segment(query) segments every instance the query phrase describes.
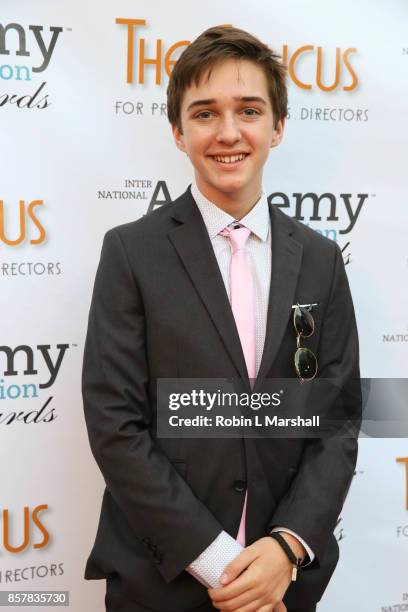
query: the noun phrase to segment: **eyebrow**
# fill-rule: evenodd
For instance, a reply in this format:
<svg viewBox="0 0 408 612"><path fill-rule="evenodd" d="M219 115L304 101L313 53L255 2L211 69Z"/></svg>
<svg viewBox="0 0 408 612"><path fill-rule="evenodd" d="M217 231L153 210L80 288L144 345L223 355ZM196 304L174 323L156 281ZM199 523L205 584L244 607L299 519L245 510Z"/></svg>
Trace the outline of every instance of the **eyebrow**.
<svg viewBox="0 0 408 612"><path fill-rule="evenodd" d="M215 104L217 103L217 99L213 98L206 99L196 100L189 104L187 108L187 112L193 108L200 106L205 106ZM245 102L256 102L261 104L265 106L267 105L266 101L261 97L257 96L244 96L240 97L236 97L232 98L236 101Z"/></svg>

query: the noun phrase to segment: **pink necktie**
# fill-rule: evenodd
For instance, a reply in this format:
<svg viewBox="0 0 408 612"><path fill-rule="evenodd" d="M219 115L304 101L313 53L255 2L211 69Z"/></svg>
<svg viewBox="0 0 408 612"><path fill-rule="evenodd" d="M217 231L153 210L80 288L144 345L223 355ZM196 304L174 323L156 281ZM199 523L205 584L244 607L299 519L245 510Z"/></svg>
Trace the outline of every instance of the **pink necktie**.
<svg viewBox="0 0 408 612"><path fill-rule="evenodd" d="M232 251L230 270L230 286L231 306L239 335L246 363L248 375L252 386L256 376L256 356L254 303L252 275L247 255L245 251L245 245L251 231L244 227L232 228L226 228L219 233L230 239ZM247 502L247 490L246 492L237 539L241 545L245 547L245 522Z"/></svg>

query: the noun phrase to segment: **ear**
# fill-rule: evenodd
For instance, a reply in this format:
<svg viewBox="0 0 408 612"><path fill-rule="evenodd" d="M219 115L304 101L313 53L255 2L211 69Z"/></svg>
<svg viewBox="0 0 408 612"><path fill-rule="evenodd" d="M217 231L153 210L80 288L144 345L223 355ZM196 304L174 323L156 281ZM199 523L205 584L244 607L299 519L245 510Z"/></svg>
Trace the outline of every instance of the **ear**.
<svg viewBox="0 0 408 612"><path fill-rule="evenodd" d="M186 152L186 147L184 141L184 137L182 133L179 129L176 124L172 124L172 131L174 139L176 145L181 151Z"/></svg>
<svg viewBox="0 0 408 612"><path fill-rule="evenodd" d="M275 146L279 145L283 138L284 131L285 125L285 118L283 118L279 120L274 128L271 141L271 147L275 147Z"/></svg>

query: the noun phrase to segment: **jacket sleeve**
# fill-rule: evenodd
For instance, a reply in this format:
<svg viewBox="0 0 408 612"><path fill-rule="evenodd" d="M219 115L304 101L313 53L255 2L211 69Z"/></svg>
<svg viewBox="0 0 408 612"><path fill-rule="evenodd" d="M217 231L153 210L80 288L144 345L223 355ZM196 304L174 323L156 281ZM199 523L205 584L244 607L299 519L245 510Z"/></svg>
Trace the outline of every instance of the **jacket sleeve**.
<svg viewBox="0 0 408 612"><path fill-rule="evenodd" d="M152 551L159 570L166 582L170 582L213 541L222 530L222 526L195 495L151 436L149 429L153 414L147 391L149 376L145 339L145 320L143 304L121 237L116 228L106 233L95 281L89 317L83 364L82 387L85 417L91 449L111 495L125 515L136 536Z"/></svg>
<svg viewBox="0 0 408 612"><path fill-rule="evenodd" d="M360 383L358 338L354 311L347 277L341 252L337 244L333 242L334 248L332 283L322 325L321 335L317 355L320 371L318 375L323 383L332 381L337 389L333 405L328 405L328 414L337 414L337 425L341 424L333 435L306 439L302 460L295 478L286 494L279 503L269 523L270 530L277 525L282 525L294 531L306 541L316 556L310 567L315 565L320 566L320 561L335 527L353 477L357 458L358 434L361 423L361 388ZM320 395L320 402L327 402L326 398Z"/></svg>

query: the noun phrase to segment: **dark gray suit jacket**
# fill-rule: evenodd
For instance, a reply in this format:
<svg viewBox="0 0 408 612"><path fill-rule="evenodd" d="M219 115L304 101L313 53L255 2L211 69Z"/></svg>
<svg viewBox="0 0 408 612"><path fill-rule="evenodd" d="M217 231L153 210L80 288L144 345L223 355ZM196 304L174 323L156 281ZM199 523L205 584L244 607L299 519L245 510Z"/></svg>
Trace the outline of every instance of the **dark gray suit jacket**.
<svg viewBox="0 0 408 612"><path fill-rule="evenodd" d="M248 545L266 534L273 525L285 526L300 535L316 553L316 559L288 589L284 602L290 607L303 607L319 600L338 561L338 547L333 532L354 472L357 453L357 439L338 436L330 439L164 439L156 436L156 383L159 378L247 378L244 357L226 291L202 217L188 189L176 200L137 221L109 230L105 237L93 293L83 365L83 393L86 422L92 451L106 483L96 540L86 567L86 579L108 578L111 607L131 601L151 609L182 612L197 607L207 599L206 589L184 570L224 529L235 537L238 530L245 488L249 487L246 530ZM264 377L295 378L293 359L296 345L291 304L319 302L314 314L316 331L306 343L318 355L320 377L334 377L345 382L358 377L358 342L353 307L341 253L337 245L271 206L272 248L272 275L265 345L255 390L261 391ZM343 400L344 410L354 417L360 410L358 394Z"/></svg>

